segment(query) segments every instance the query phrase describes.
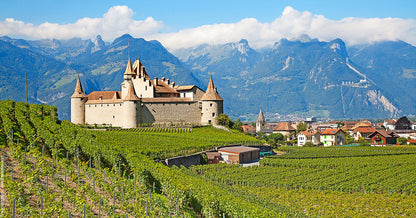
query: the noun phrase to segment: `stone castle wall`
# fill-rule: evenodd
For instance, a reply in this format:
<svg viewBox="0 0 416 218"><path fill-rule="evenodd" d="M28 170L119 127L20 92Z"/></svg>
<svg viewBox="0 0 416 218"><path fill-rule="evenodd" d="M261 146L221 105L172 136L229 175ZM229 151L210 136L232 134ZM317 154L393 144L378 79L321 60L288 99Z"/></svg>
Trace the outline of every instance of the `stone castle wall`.
<svg viewBox="0 0 416 218"><path fill-rule="evenodd" d="M201 121L201 110L197 101L191 102L162 102L152 103L147 102L142 104L141 113L139 120L140 123L170 124L168 123L199 124Z"/></svg>

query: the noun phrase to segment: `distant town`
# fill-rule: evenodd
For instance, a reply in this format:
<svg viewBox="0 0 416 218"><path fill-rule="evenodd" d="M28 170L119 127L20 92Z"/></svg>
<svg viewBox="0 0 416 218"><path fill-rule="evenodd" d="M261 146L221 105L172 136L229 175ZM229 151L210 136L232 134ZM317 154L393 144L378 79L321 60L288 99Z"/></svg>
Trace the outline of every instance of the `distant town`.
<svg viewBox="0 0 416 218"><path fill-rule="evenodd" d="M352 146L357 145L382 146L402 144L416 144L416 123L411 121L405 116L398 119L388 119L378 122L372 122L365 119L352 121L348 120L316 121L316 118L312 117L301 120L282 122L266 122L262 109L260 111L256 123L251 124L245 124L241 126L243 132L252 134L259 138L267 140L270 144L279 145L306 146L312 147L315 146L321 146L325 147L337 145Z"/></svg>

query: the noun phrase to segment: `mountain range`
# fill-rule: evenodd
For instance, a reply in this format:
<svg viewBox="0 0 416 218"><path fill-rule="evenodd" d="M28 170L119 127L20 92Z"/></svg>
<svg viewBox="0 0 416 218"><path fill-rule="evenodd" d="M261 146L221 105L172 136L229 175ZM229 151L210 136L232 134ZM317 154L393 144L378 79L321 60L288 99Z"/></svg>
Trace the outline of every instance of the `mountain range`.
<svg viewBox="0 0 416 218"><path fill-rule="evenodd" d="M214 78L215 84L224 100L224 111L233 117L253 120L261 107L270 119L283 119L284 115L309 116L338 119L387 118L416 114L416 47L402 41L388 41L347 47L341 39L324 42L304 36L298 39L283 39L275 43L273 47L257 50L250 47L248 41L243 39L238 42L219 45L203 45L193 48L181 49L170 52L157 41L149 41L139 38L134 38L126 34L109 43L102 40L100 36L93 40L84 40L77 38L66 40L32 40L15 39L5 36L0 38L0 89L1 99L25 100L25 76L27 72L28 84L29 102L57 105L60 119L70 119L70 97L73 92L77 75L81 77L84 89L88 93L94 90L119 90L128 57L141 60L151 77L166 77L180 85L194 84L204 89L210 76Z"/></svg>

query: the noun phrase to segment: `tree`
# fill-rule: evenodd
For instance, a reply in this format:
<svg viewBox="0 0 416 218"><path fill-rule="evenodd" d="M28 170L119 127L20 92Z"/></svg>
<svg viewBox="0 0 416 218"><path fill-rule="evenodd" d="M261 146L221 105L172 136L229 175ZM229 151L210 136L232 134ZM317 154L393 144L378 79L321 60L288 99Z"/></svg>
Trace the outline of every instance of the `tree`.
<svg viewBox="0 0 416 218"><path fill-rule="evenodd" d="M407 139L405 137L401 137L397 139L397 143L401 144L399 145L403 145L407 144Z"/></svg>
<svg viewBox="0 0 416 218"><path fill-rule="evenodd" d="M300 133L299 132L307 130L307 126L306 123L302 122L301 122L297 125L296 129L296 133Z"/></svg>
<svg viewBox="0 0 416 218"><path fill-rule="evenodd" d="M343 122L339 121L337 123L336 121L337 127L338 128L340 128L345 125Z"/></svg>
<svg viewBox="0 0 416 218"><path fill-rule="evenodd" d="M232 126L232 129L240 131L242 131L241 125L242 127L243 123L240 121L239 117L234 123Z"/></svg>
<svg viewBox="0 0 416 218"><path fill-rule="evenodd" d="M284 140L284 138L282 134L280 133L273 133L268 136L267 137L268 140L272 140L277 143L278 142Z"/></svg>
<svg viewBox="0 0 416 218"><path fill-rule="evenodd" d="M220 125L227 127L232 127L233 123L232 119L227 115L224 113L220 114L217 118L217 123Z"/></svg>
<svg viewBox="0 0 416 218"><path fill-rule="evenodd" d="M315 145L311 142L306 142L303 147L315 147Z"/></svg>
<svg viewBox="0 0 416 218"><path fill-rule="evenodd" d="M346 138L346 144L351 144L355 142L354 138L349 134L347 133L345 134Z"/></svg>

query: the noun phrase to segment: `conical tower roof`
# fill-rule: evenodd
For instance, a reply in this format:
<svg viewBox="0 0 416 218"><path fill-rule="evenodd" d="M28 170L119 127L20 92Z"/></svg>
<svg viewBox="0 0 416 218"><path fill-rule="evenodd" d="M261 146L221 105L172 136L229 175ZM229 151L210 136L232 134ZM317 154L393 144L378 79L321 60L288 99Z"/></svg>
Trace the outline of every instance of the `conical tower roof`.
<svg viewBox="0 0 416 218"><path fill-rule="evenodd" d="M262 111L260 108L260 112L258 116L257 122L260 123L266 122L265 121L265 119Z"/></svg>
<svg viewBox="0 0 416 218"><path fill-rule="evenodd" d="M132 64L130 58L129 59L126 67L126 71L125 69L124 75L133 75L135 74L133 70L131 69L133 69Z"/></svg>
<svg viewBox="0 0 416 218"><path fill-rule="evenodd" d="M78 98L87 97L85 93L83 91L79 76L78 77L74 93L73 94L71 97L71 98L75 98L80 97Z"/></svg>
<svg viewBox="0 0 416 218"><path fill-rule="evenodd" d="M132 101L139 100L140 100L136 94L135 93L134 87L132 82L130 81L132 80L129 80L129 84L128 84L129 86L127 94L125 98L123 99L126 100Z"/></svg>
<svg viewBox="0 0 416 218"><path fill-rule="evenodd" d="M202 97L201 100L210 101L208 100L224 101L218 93L215 87L211 76L209 81L207 89L205 93Z"/></svg>

